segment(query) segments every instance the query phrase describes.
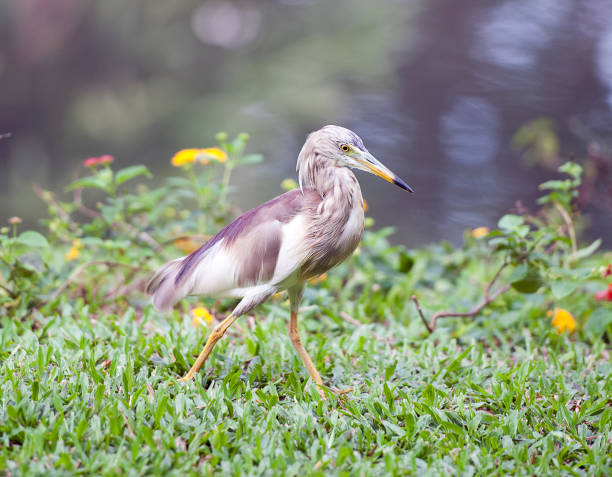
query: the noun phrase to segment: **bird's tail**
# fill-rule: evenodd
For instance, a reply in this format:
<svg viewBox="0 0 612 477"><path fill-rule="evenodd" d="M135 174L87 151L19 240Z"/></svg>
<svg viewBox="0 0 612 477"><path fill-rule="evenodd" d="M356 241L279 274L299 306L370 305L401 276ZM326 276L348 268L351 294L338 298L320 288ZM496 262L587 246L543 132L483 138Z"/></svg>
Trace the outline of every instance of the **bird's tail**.
<svg viewBox="0 0 612 477"><path fill-rule="evenodd" d="M188 280L183 280L177 284L176 279L182 267L185 256L168 262L157 271L147 284L145 288L145 292L153 296L153 304L156 309L160 311L166 311L172 308L173 305L189 293L189 287Z"/></svg>

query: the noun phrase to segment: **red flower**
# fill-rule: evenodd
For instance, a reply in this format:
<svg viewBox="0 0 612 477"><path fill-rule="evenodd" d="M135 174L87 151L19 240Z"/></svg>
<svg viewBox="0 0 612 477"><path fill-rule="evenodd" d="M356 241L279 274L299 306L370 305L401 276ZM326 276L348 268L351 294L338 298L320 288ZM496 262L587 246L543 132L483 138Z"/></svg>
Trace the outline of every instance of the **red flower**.
<svg viewBox="0 0 612 477"><path fill-rule="evenodd" d="M608 276L612 275L612 264L609 264L605 269L603 273L602 274L604 278L608 277Z"/></svg>
<svg viewBox="0 0 612 477"><path fill-rule="evenodd" d="M91 157L87 159L83 162L83 165L87 167L94 167L101 164L109 164L113 162L115 158L111 155L101 155L103 156L95 157Z"/></svg>
<svg viewBox="0 0 612 477"><path fill-rule="evenodd" d="M599 291L595 293L595 299L599 301L612 301L612 283L610 283L607 290L605 290Z"/></svg>

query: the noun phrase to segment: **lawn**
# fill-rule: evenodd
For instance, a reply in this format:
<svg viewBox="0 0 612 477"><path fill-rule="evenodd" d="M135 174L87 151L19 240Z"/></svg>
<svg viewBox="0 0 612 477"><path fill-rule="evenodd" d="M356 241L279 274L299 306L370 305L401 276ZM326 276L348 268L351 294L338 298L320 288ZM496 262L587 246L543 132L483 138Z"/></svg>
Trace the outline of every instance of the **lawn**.
<svg viewBox="0 0 612 477"><path fill-rule="evenodd" d="M152 189L119 193L117 186L147 172L138 168L111 173L108 164L100 163L77 186L106 190L109 196L91 221L74 222L73 216L85 207L78 196L70 203L42 194L51 207L48 236L12 229L3 231L2 290L0 305L0 468L5 475L416 475L609 475L612 464L612 387L610 351L612 304L600 291L608 286L611 254L575 244L567 227L564 232L541 217L507 216L485 236L468 232L461 248L442 243L412 250L388 244L389 230L377 230L371 221L357 254L307 289L300 315L301 338L330 389L327 400L321 399L290 342L287 331L289 309L286 294L278 296L236 322L192 383L177 383L198 354L214 322L194 318L193 308L204 305L214 320L222 319L233 303L191 298L167 315L155 311L140 290L152 270L186 243L161 242L160 236L173 237L193 223L188 212L168 210L175 194ZM221 189L207 176L202 184L187 163L186 178L172 178L165 187L194 186L193 198L201 208L193 230L214 230L225 217L210 223L210 204L231 216L231 205L225 201L231 166L225 165ZM417 296L425 318L443 310L466 313L470 316L440 318L430 334L411 297ZM490 291L505 290L472 314L496 275ZM573 321L561 326L556 320L562 307ZM221 141L230 158L242 152ZM353 389L340 395L331 391ZM163 243L158 251L150 243Z"/></svg>

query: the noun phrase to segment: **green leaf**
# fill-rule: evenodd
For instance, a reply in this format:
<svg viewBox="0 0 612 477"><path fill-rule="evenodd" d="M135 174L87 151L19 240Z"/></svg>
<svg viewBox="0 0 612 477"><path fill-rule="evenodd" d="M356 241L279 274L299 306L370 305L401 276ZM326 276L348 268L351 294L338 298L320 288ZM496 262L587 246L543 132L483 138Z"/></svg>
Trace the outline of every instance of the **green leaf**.
<svg viewBox="0 0 612 477"><path fill-rule="evenodd" d="M601 336L606 329L608 325L612 324L612 310L605 308L598 308L590 315L586 323L586 329L597 336Z"/></svg>
<svg viewBox="0 0 612 477"><path fill-rule="evenodd" d="M18 257L17 259L20 265L27 270L34 272L40 275L44 272L46 268L43 259L38 251L30 251Z"/></svg>
<svg viewBox="0 0 612 477"><path fill-rule="evenodd" d="M569 175L573 177L571 178L578 179L581 175L583 170L582 165L569 161L562 165L558 168L559 172L567 173Z"/></svg>
<svg viewBox="0 0 612 477"><path fill-rule="evenodd" d="M552 283L551 290L553 295L555 299L561 299L569 295L576 290L579 285L579 282L568 280L560 280Z"/></svg>
<svg viewBox="0 0 612 477"><path fill-rule="evenodd" d="M151 179L152 175L147 167L143 165L135 165L120 170L116 172L115 177L115 182L117 186L127 181L139 176L144 175Z"/></svg>
<svg viewBox="0 0 612 477"><path fill-rule="evenodd" d="M43 235L38 232L34 231L24 231L17 237L16 241L21 244L27 246L41 248L45 248L49 246L47 239Z"/></svg>
<svg viewBox="0 0 612 477"><path fill-rule="evenodd" d="M470 346L458 356L454 358L452 362L445 367L445 375L451 374L456 372L461 367L461 363L470 352L474 346Z"/></svg>
<svg viewBox="0 0 612 477"><path fill-rule="evenodd" d="M394 409L393 408L394 400L393 394L388 386L386 382L384 382L383 385L383 391L385 398L385 399L390 410Z"/></svg>
<svg viewBox="0 0 612 477"><path fill-rule="evenodd" d="M75 181L66 188L67 192L78 188L96 188L101 189L107 191L111 183L112 179L112 171L108 169L104 169L91 176L82 178Z"/></svg>
<svg viewBox="0 0 612 477"><path fill-rule="evenodd" d="M413 257L404 251L401 251L399 255L399 260L398 271L402 273L407 273L413 268L415 261Z"/></svg>
<svg viewBox="0 0 612 477"><path fill-rule="evenodd" d="M579 249L576 254L576 258L578 259L582 259L587 257L591 255L600 247L601 243L601 239L596 240L586 247Z"/></svg>
<svg viewBox="0 0 612 477"><path fill-rule="evenodd" d="M534 293L542 286L542 278L538 270L525 264L519 264L512 272L509 278L512 287L519 292L527 294Z"/></svg>
<svg viewBox="0 0 612 477"><path fill-rule="evenodd" d="M263 156L260 154L251 154L243 157L237 160L236 163L239 165L244 165L260 163L263 159Z"/></svg>
<svg viewBox="0 0 612 477"><path fill-rule="evenodd" d="M519 264L519 265L515 267L512 271L510 276L509 277L509 282L511 283L519 281L523 279L524 279L527 274L528 268L527 264Z"/></svg>
<svg viewBox="0 0 612 477"><path fill-rule="evenodd" d="M511 214L507 214L500 219L497 226L507 232L510 232L514 230L518 227L522 225L524 221L523 217L516 215Z"/></svg>
<svg viewBox="0 0 612 477"><path fill-rule="evenodd" d="M539 185L539 190L557 190L566 191L571 188L571 182L568 180L549 180Z"/></svg>

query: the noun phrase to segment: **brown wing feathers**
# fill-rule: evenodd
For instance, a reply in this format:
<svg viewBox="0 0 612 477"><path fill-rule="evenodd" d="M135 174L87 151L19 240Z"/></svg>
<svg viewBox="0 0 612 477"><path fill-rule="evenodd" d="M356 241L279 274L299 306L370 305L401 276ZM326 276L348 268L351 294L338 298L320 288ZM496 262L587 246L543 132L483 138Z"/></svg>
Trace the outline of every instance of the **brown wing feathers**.
<svg viewBox="0 0 612 477"><path fill-rule="evenodd" d="M287 223L303 210L306 204L311 204L320 200L320 196L309 187L302 191L297 189L290 191L252 209L240 216L224 228L200 248L188 256L168 262L153 277L147 285L146 292L154 295L153 302L157 309L167 309L191 291L186 289L187 279L196 269L198 264L205 260L208 254L218 252L213 247L220 242L220 246L235 257L238 267L235 279L235 287L246 287L271 279L274 273L282 240L282 224Z"/></svg>

